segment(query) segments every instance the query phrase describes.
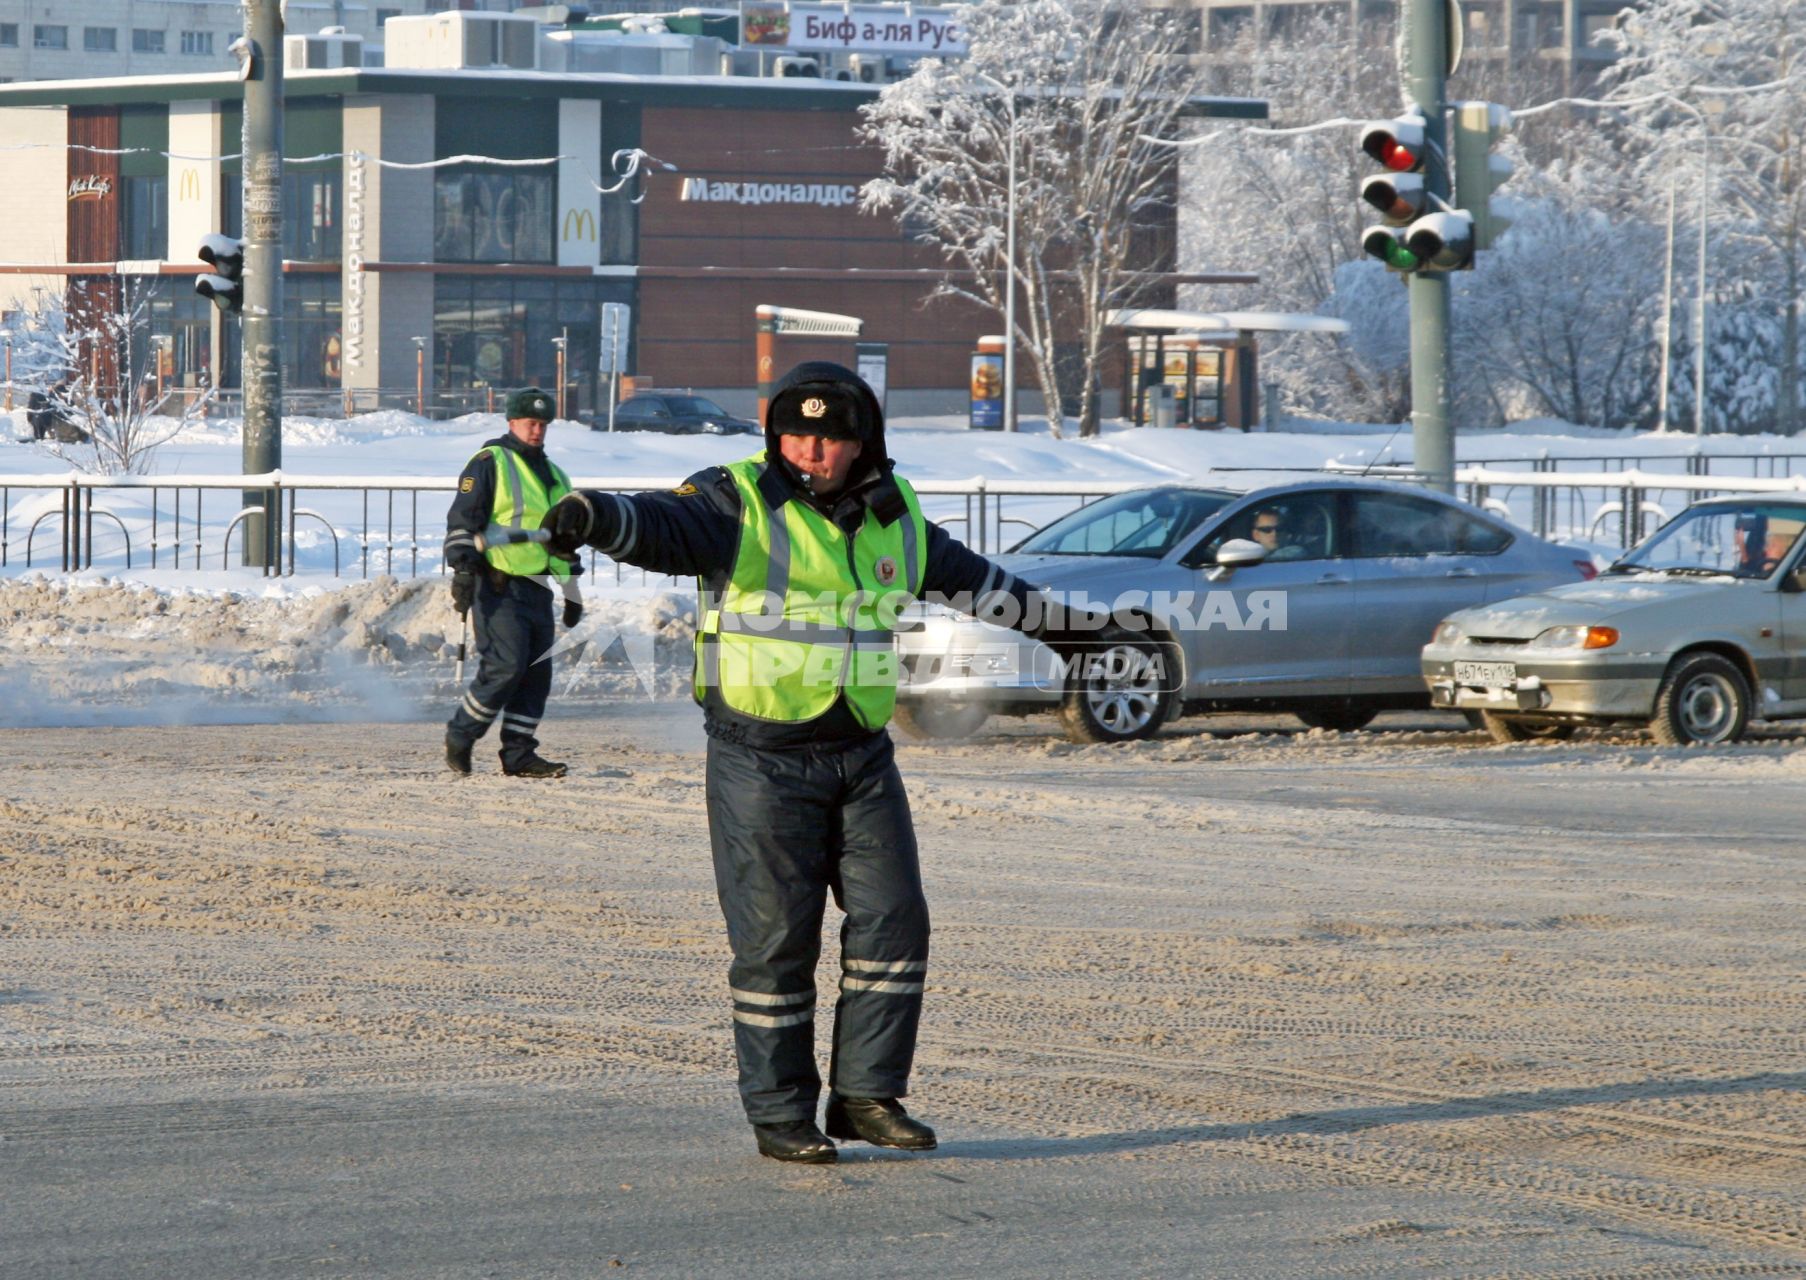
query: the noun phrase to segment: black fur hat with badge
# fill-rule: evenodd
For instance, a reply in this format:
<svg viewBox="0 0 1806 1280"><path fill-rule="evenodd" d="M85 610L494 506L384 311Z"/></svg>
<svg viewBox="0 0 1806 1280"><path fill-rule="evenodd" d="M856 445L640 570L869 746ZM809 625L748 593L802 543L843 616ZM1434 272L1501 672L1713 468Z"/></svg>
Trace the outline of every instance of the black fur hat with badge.
<svg viewBox="0 0 1806 1280"><path fill-rule="evenodd" d="M882 411L871 388L853 371L833 362L813 361L797 365L779 383L767 406L765 427L769 436L802 434L853 440L882 448L883 430Z"/></svg>

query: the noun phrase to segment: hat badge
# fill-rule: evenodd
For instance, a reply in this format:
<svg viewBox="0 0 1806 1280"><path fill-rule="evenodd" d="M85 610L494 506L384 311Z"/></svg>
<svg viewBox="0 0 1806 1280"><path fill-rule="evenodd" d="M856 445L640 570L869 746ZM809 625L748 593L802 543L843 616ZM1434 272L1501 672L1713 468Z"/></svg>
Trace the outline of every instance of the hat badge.
<svg viewBox="0 0 1806 1280"><path fill-rule="evenodd" d="M826 415L827 407L825 400L819 397L811 397L804 400L801 406L801 411L804 417L810 419L820 419Z"/></svg>

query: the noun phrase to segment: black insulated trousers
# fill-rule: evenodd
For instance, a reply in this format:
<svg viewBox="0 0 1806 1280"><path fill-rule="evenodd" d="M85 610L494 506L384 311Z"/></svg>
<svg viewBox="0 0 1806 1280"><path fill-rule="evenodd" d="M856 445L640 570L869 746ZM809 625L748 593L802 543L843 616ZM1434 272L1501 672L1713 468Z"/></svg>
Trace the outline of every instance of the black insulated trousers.
<svg viewBox="0 0 1806 1280"><path fill-rule="evenodd" d="M487 573L480 573L471 617L480 667L447 726L449 734L465 742L475 742L499 719L501 732L501 757L505 769L516 769L532 758L538 745L536 732L544 713L552 682L552 659L544 657L556 642L552 591L528 578L508 577L498 590Z"/></svg>
<svg viewBox="0 0 1806 1280"><path fill-rule="evenodd" d="M829 1081L834 1092L851 1097L902 1097L907 1091L926 975L929 923L909 806L887 733L849 743L788 750L760 749L710 738L707 762L707 803L717 887L734 955L729 974L741 1098L751 1123L770 1123L815 1118L821 1082L815 1056L816 973L826 898L830 890L842 911L840 991L835 1010Z"/></svg>

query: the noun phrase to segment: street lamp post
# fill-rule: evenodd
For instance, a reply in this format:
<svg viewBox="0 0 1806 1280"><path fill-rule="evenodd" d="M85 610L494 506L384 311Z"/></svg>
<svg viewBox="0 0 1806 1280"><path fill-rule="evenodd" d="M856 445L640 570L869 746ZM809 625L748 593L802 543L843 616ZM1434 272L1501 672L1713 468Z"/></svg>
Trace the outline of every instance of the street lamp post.
<svg viewBox="0 0 1806 1280"><path fill-rule="evenodd" d="M13 334L9 328L0 332L4 336L5 354L5 381L4 406L6 412L10 413L13 409L13 387L12 368Z"/></svg>
<svg viewBox="0 0 1806 1280"><path fill-rule="evenodd" d="M556 414L559 419L564 419L566 415L565 395L566 391L566 355L568 343L568 334L564 334L552 339L556 354L555 362L556 374Z"/></svg>
<svg viewBox="0 0 1806 1280"><path fill-rule="evenodd" d="M1006 199L1006 273L1003 425L1004 431L1013 432L1017 430L1015 355L1016 345L1015 307L1016 293L1015 236L1016 226L1016 187L1017 113L1014 91L990 75L979 72L978 77L1002 94L1008 119Z"/></svg>
<svg viewBox="0 0 1806 1280"><path fill-rule="evenodd" d="M416 347L417 358L416 363L416 409L419 416L425 417L424 398L424 352L427 339L423 336L414 336L412 340Z"/></svg>

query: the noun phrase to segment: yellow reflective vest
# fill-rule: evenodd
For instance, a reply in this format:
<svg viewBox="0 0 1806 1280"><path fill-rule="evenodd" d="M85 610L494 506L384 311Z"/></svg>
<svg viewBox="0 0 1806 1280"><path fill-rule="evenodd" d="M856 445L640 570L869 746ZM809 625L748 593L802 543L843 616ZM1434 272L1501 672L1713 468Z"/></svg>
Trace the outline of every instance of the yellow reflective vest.
<svg viewBox="0 0 1806 1280"><path fill-rule="evenodd" d="M912 487L895 477L907 511L887 526L868 509L858 531L850 537L828 517L801 499L770 505L758 482L767 462L764 453L726 467L741 498L741 531L732 572L718 600L712 602L697 633L695 696L700 702L711 685L730 709L757 720L797 723L821 717L843 693L858 722L871 729L883 727L894 710L899 663L892 637L900 610L921 593L927 544L927 526Z"/></svg>
<svg viewBox="0 0 1806 1280"><path fill-rule="evenodd" d="M546 460L553 477L552 486L543 485L530 467L511 450L493 444L483 450L491 456L495 470L494 498L490 524L519 529L538 529L551 506L572 491L568 476L555 464ZM485 547L485 560L494 568L514 576L552 575L563 580L572 574L569 561L550 555L542 543L518 543Z"/></svg>

